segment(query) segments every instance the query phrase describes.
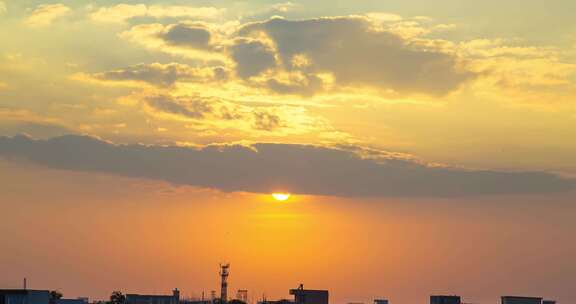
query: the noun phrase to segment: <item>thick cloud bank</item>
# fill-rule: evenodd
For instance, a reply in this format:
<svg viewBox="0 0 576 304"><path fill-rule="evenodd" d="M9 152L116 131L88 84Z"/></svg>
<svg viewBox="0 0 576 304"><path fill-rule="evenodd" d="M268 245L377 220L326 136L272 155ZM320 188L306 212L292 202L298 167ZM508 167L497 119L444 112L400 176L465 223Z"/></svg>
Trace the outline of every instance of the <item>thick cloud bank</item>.
<svg viewBox="0 0 576 304"><path fill-rule="evenodd" d="M576 181L541 172L519 172L477 171L440 167L430 167L410 160L395 158L370 159L362 158L352 152L329 148L301 145L271 144L257 144L252 147L234 146L211 146L200 149L181 147L130 145L116 145L85 136L68 135L45 140L36 140L24 136L0 137L0 156L11 159L20 159L53 168L82 171L102 172L124 176L153 179L177 184L213 188L225 191L241 191L266 193L277 190L285 190L303 194L347 196L421 196L440 197L503 194L548 193L574 189Z"/></svg>
<svg viewBox="0 0 576 304"><path fill-rule="evenodd" d="M413 43L396 34L380 29L375 29L373 23L365 17L336 17L294 21L276 18L263 22L256 22L244 26L238 33L244 36L257 36L263 33L271 39L285 68L289 70L297 70L302 68L294 64L299 56L306 58L308 62L304 65L306 72L329 72L333 74L337 82L348 85L352 84L369 85L384 88L391 88L398 92L413 93L427 93L437 95L445 94L455 89L465 81L474 76L471 72L459 69L457 58L440 50ZM252 64L259 61L262 67L273 66L269 52L265 52L259 47L243 48L243 54L234 56L242 75L244 62Z"/></svg>

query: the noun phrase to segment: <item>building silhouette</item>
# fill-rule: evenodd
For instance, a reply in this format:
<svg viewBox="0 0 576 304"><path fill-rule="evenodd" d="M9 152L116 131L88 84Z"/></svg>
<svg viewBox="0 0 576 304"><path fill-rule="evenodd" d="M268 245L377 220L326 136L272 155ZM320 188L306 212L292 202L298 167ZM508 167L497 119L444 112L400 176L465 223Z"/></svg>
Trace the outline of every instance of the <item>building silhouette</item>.
<svg viewBox="0 0 576 304"><path fill-rule="evenodd" d="M19 289L4 289L0 291L0 304L48 304L50 300L50 292L47 290L41 290Z"/></svg>
<svg viewBox="0 0 576 304"><path fill-rule="evenodd" d="M60 299L56 299L54 302L54 304L88 304L88 299L86 298L70 299L66 299L62 298Z"/></svg>
<svg viewBox="0 0 576 304"><path fill-rule="evenodd" d="M299 304L328 304L329 300L329 294L327 290L312 290L304 289L303 284L299 284L301 285L296 289L292 289L288 292L292 295L294 295L294 303Z"/></svg>
<svg viewBox="0 0 576 304"><path fill-rule="evenodd" d="M514 296L502 296L501 299L501 304L556 304L556 301L552 300L543 300L543 298L539 297L534 297Z"/></svg>
<svg viewBox="0 0 576 304"><path fill-rule="evenodd" d="M431 296L430 297L430 304L461 304L461 300L460 296L452 295L449 296L445 295L433 295Z"/></svg>
<svg viewBox="0 0 576 304"><path fill-rule="evenodd" d="M121 300L107 302L103 301L92 302L106 304L114 303L123 304L226 304L227 300L227 281L229 264L221 265L221 298L216 298L216 291L211 291L211 299L205 299L202 291L202 299L181 299L180 292L177 288L173 290L172 295L153 295L127 294L124 296L119 292L113 292L122 296ZM25 280L23 289L0 289L0 304L88 304L88 298L67 299L61 298L62 294L56 291L27 289ZM289 290L289 294L294 296L293 300L284 299L268 301L264 295L262 301L256 302L259 304L329 304L329 292L326 290L319 290L305 289L302 283L298 288ZM545 300L541 297L511 296L501 296L501 304L556 304L555 300ZM456 295L430 295L430 304L466 304L461 302L461 297ZM231 300L230 304L248 303L248 290L243 289L239 289L235 299ZM389 300L380 298L381 299L374 299L373 304L389 304ZM348 303L351 304L363 304L361 303Z"/></svg>
<svg viewBox="0 0 576 304"><path fill-rule="evenodd" d="M180 304L180 292L177 288L173 290L172 295L150 295L130 294L126 294L126 298L125 303L128 304Z"/></svg>
<svg viewBox="0 0 576 304"><path fill-rule="evenodd" d="M285 299L275 300L271 300L263 299L263 300L256 302L259 304L293 304L295 303L291 300Z"/></svg>

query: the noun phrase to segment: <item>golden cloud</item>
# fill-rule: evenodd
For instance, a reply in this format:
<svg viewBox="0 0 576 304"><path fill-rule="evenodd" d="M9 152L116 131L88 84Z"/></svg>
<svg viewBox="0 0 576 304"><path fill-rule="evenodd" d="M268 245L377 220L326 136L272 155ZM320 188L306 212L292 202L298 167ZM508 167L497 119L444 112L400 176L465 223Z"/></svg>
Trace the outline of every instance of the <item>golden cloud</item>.
<svg viewBox="0 0 576 304"><path fill-rule="evenodd" d="M0 107L0 133L4 135L12 135L25 134L39 138L44 138L68 134L73 132L59 119L42 115L26 109L18 108Z"/></svg>
<svg viewBox="0 0 576 304"><path fill-rule="evenodd" d="M318 117L311 116L304 108L296 106L266 105L254 105L225 100L214 96L190 95L173 96L165 94L159 95L144 93L128 97L137 99L139 103L147 113L157 118L170 121L193 122L202 127L210 126L211 130L219 130L233 129L253 134L260 132L272 133L278 136L284 136L292 134L300 134L312 132L331 132L335 131L326 121Z"/></svg>
<svg viewBox="0 0 576 304"><path fill-rule="evenodd" d="M559 49L552 47L541 47L526 45L522 45L520 41L509 41L501 39L480 39L461 43L453 47L458 56L468 58L470 69L483 76L474 84L477 91L496 99L502 99L503 96L517 104L538 105L544 101L548 104L555 104L570 103L576 95L576 85L573 80L576 75L576 64L563 60L564 54Z"/></svg>
<svg viewBox="0 0 576 304"><path fill-rule="evenodd" d="M420 93L432 95L443 95L458 89L460 85L474 77L474 73L466 68L463 59L446 50L441 41L420 38L431 31L421 26L419 22L411 20L387 21L393 17L377 15L377 17L361 16L351 16L291 21L280 18L273 18L266 21L236 25L234 31L213 24L194 22L171 24L142 24L134 26L121 34L123 38L151 49L166 53L210 62L216 61L230 69L235 69L236 75L245 80L250 80L246 84L258 85L280 94L311 95L325 88L323 80L328 79L342 87L370 87L406 94ZM288 78L281 75L293 75Z"/></svg>
<svg viewBox="0 0 576 304"><path fill-rule="evenodd" d="M54 21L70 13L71 9L65 5L60 3L55 4L46 4L38 6L26 19L25 22L28 26L33 27L43 27L51 25Z"/></svg>
<svg viewBox="0 0 576 304"><path fill-rule="evenodd" d="M144 17L163 18L167 17L172 18L188 18L204 20L210 20L222 18L226 10L222 8L206 7L174 6L135 4L118 4L118 5L107 7L102 7L93 12L90 16L92 20L99 22L115 23L124 22L133 18L140 17Z"/></svg>
<svg viewBox="0 0 576 304"><path fill-rule="evenodd" d="M128 30L121 33L120 37L149 49L184 57L198 59L206 61L218 61L225 62L229 60L220 50L221 48L218 42L219 39L215 27L204 23L194 22L192 23L182 23L166 25L160 24L142 24L134 26Z"/></svg>

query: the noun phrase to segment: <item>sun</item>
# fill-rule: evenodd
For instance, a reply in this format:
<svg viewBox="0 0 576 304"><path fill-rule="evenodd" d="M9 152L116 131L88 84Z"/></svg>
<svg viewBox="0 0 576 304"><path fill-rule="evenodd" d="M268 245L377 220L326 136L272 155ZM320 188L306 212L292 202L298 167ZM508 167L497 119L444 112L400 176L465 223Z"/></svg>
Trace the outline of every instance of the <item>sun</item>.
<svg viewBox="0 0 576 304"><path fill-rule="evenodd" d="M275 200L280 201L284 201L288 200L291 196L291 194L287 193L273 193L272 196Z"/></svg>

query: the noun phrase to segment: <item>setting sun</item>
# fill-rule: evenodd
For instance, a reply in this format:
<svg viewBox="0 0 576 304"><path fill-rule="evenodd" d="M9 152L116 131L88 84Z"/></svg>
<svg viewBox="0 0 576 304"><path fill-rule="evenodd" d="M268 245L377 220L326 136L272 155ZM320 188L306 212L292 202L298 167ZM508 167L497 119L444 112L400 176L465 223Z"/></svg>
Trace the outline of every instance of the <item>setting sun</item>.
<svg viewBox="0 0 576 304"><path fill-rule="evenodd" d="M292 194L286 193L273 193L272 196L275 200L280 201L285 201L289 199L291 195Z"/></svg>

